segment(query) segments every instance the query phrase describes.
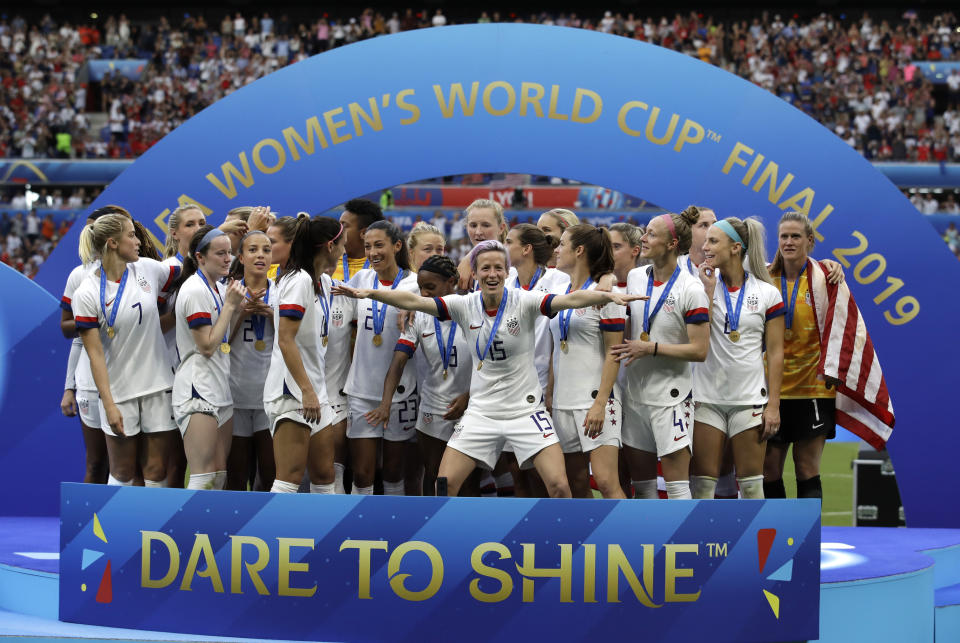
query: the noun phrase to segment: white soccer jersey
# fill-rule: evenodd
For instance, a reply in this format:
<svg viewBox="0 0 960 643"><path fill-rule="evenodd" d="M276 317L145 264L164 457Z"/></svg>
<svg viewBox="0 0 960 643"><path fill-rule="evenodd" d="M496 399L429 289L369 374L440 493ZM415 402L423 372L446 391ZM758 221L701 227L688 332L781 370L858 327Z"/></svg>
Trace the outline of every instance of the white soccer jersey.
<svg viewBox="0 0 960 643"><path fill-rule="evenodd" d="M230 370L230 356L220 350L219 344L224 340L222 336L217 338L217 346L209 359L198 352L192 329L217 324L227 287L218 281L210 281L208 287L199 274L194 274L183 283L178 292L175 305L176 319L177 349L181 360L176 372L172 402L175 407L184 404L194 397L198 397L216 406L232 406L232 397L229 384Z"/></svg>
<svg viewBox="0 0 960 643"><path fill-rule="evenodd" d="M548 321L552 335L554 380L553 397L553 408L560 410L576 410L589 409L595 400L601 381L603 366L606 356L603 340L603 332L624 331L626 307L610 302L598 310L594 307L563 311ZM567 353L562 350L561 318L570 313L567 337ZM615 399L622 398L618 386L615 382L613 392ZM597 284L593 282L587 290L595 290Z"/></svg>
<svg viewBox="0 0 960 643"><path fill-rule="evenodd" d="M699 278L699 269L697 265L692 262L689 254L678 255L677 264L689 274Z"/></svg>
<svg viewBox="0 0 960 643"><path fill-rule="evenodd" d="M87 264L82 264L74 268L68 277L60 305L62 309L73 314L72 302L77 288L89 274L99 268L99 259ZM79 358L76 365L74 376L74 383L77 390L95 390L96 386L93 378L88 355L83 348L82 340L77 337L72 340L73 344L78 345L80 349Z"/></svg>
<svg viewBox="0 0 960 643"><path fill-rule="evenodd" d="M327 393L324 367L325 350L320 335L321 321L318 314L317 294L311 277L302 269L281 276L275 287L277 292L274 325L277 330L274 340L270 366L263 392L263 402L270 402L289 394L302 402L302 392L288 369L279 347L278 338L281 316L300 321L295 338L295 343L299 351L305 372L321 405L327 402ZM326 290L330 282L321 282Z"/></svg>
<svg viewBox="0 0 960 643"><path fill-rule="evenodd" d="M374 345L373 299L356 300L357 333L352 362L345 388L347 395L364 399L380 401L383 395L384 378L391 363L395 346L400 337L397 320L398 309L387 305L382 331L380 346ZM416 387L416 369L405 369L391 402L403 401L411 395ZM350 286L358 288L373 288L378 274L372 269L365 269L358 272L350 281ZM406 270L403 278L395 288L419 294L416 274ZM380 282L379 288L391 288L391 283ZM382 311L384 304L377 302L378 310Z"/></svg>
<svg viewBox="0 0 960 643"><path fill-rule="evenodd" d="M709 304L700 279L683 270L681 265L681 271L657 314L653 317L653 311L664 292L667 284L654 280L649 302L643 301L630 302L631 339L640 339L643 331L644 305L649 303L650 325L650 340L662 344L684 344L689 342L687 325L707 322L709 318ZM659 355L639 358L624 368L625 396L630 403L643 404L651 406L674 406L687 398L693 386L692 362ZM653 266L643 266L631 270L628 276L627 293L646 295L649 282L653 279Z"/></svg>
<svg viewBox="0 0 960 643"><path fill-rule="evenodd" d="M143 258L127 265L126 280L120 301L116 301L120 283L107 281L105 295L106 315L100 306L101 281L99 268L87 275L74 294L72 303L77 329L99 328L104 351L112 396L117 403L169 389L173 383L172 373L167 367L157 305L157 297L168 284L172 274L168 266L147 258ZM114 338L108 336L107 325L115 309Z"/></svg>
<svg viewBox="0 0 960 643"><path fill-rule="evenodd" d="M763 360L763 338L766 322L776 316L783 315L785 311L779 290L773 286L756 278L747 272L744 297L738 329L741 336L737 343L730 339L730 330L722 283L718 281L713 298L710 347L706 361L694 371L694 400L700 402L729 405L754 405L766 403L768 393ZM735 309L740 289L730 291L731 306Z"/></svg>
<svg viewBox="0 0 960 643"><path fill-rule="evenodd" d="M554 268L547 268L539 279L530 287L520 285L516 268L510 267L506 284L508 288L520 289L544 293L561 294L565 292L570 283L569 275ZM536 331L535 354L534 359L541 387L546 390L549 376L549 371L552 349L550 330L547 317L541 317L537 319Z"/></svg>
<svg viewBox="0 0 960 643"><path fill-rule="evenodd" d="M171 368L175 370L179 364L180 359L177 347L177 340L176 325L164 334L164 339L167 353ZM164 297L160 303L160 307L161 313L165 313L171 310L175 310L177 293L173 293ZM176 256L165 258L163 263L173 269L177 275L182 269L182 260Z"/></svg>
<svg viewBox="0 0 960 643"><path fill-rule="evenodd" d="M540 316L551 314L550 303L554 295L517 289L505 288L507 299L500 325L489 349L484 356L482 369L472 371L469 407L476 413L491 419L512 419L540 409L543 392L534 363L536 323ZM453 319L462 329L472 357L472 366L476 370L479 360L476 347L479 341L481 352L486 348L497 311L484 311L480 292L463 295L452 295L436 298L440 320Z"/></svg>
<svg viewBox="0 0 960 643"><path fill-rule="evenodd" d="M231 342L229 383L235 409L263 409L263 394L266 377L270 367L274 341L274 319L272 314L268 317L260 315L248 316L241 324ZM277 290L273 281L269 279L264 301L275 309Z"/></svg>
<svg viewBox="0 0 960 643"><path fill-rule="evenodd" d="M347 404L345 388L351 365L353 353L352 340L353 328L351 324L356 318L356 307L357 301L351 298L342 296L334 296L330 305L330 314L331 318L328 324L328 342L325 355L325 371L328 399L331 405ZM329 290L324 290L327 294L329 302Z"/></svg>
<svg viewBox="0 0 960 643"><path fill-rule="evenodd" d="M447 378L443 377L443 361L440 351L440 343L446 353L451 331L455 323L451 320L440 322L436 317L417 311L413 324L401 334L395 348L412 356L415 363L420 401L420 412L442 415L448 412L448 405L458 396L469 390L472 373L470 355L470 348L459 326L455 328L449 360ZM441 330L437 335L437 324ZM407 370L412 369L408 363Z"/></svg>

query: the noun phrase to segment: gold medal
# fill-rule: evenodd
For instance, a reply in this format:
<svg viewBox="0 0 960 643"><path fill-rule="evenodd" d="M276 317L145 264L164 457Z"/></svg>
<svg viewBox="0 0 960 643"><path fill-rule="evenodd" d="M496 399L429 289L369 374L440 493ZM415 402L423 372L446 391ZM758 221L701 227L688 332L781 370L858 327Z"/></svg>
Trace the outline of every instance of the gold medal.
<svg viewBox="0 0 960 643"><path fill-rule="evenodd" d="M230 344L225 342L224 342L220 344L220 351L225 354L229 354L231 350Z"/></svg>
<svg viewBox="0 0 960 643"><path fill-rule="evenodd" d="M108 326L106 331L109 338L114 338L116 333L115 332L114 328L112 326Z"/></svg>
<svg viewBox="0 0 960 643"><path fill-rule="evenodd" d="M447 370L443 370L442 374L442 378L445 380L446 380L448 376L448 372Z"/></svg>
<svg viewBox="0 0 960 643"><path fill-rule="evenodd" d="M382 336L379 334L375 334L372 339L372 341L373 345L379 347L382 343Z"/></svg>
<svg viewBox="0 0 960 643"><path fill-rule="evenodd" d="M793 329L786 329L784 335L787 340L791 340L793 338L794 334L792 330Z"/></svg>
<svg viewBox="0 0 960 643"><path fill-rule="evenodd" d="M258 351L264 351L266 347L266 344L264 340L256 340L255 343L255 349Z"/></svg>
<svg viewBox="0 0 960 643"><path fill-rule="evenodd" d="M735 330L730 332L729 336L731 340L731 341L736 342L735 343L740 341L741 336L739 332Z"/></svg>
<svg viewBox="0 0 960 643"><path fill-rule="evenodd" d="M640 333L640 339L643 341L648 341L650 340L650 336L648 332L645 331Z"/></svg>
<svg viewBox="0 0 960 643"><path fill-rule="evenodd" d="M568 345L567 340L561 340L560 345L562 352L567 353L568 351Z"/></svg>
<svg viewBox="0 0 960 643"><path fill-rule="evenodd" d="M479 361L477 368L478 371L482 369L483 363L482 359L481 361Z"/></svg>
<svg viewBox="0 0 960 643"><path fill-rule="evenodd" d="M323 336L322 339L322 344L325 348L328 344L328 338L327 336Z"/></svg>

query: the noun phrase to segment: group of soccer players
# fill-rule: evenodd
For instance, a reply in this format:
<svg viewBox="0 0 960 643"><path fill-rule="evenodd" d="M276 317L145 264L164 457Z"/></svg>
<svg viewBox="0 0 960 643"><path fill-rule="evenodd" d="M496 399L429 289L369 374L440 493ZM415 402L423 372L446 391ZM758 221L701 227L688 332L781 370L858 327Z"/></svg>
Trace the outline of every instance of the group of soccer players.
<svg viewBox="0 0 960 643"><path fill-rule="evenodd" d="M804 216L788 212L778 226L779 251L768 268L763 226L757 219L718 218L700 206L653 218L644 230L628 223L597 228L558 208L508 230L501 205L478 199L464 213L472 250L458 265L445 256L443 231L420 223L406 236L369 200L349 201L339 219L318 216L274 217L266 207L231 209L221 227L212 227L198 205L183 205L171 214L164 258L160 261L146 231L122 207L108 206L92 213L80 237L81 264L70 274L63 298L62 330L73 341L62 407L67 415L79 414L87 453L87 481L121 485L182 486L189 468L188 488L345 493L345 470L354 494L372 494L378 479L385 495L435 494L474 495L495 487L501 494L593 497L592 485L606 498L658 498L658 473L668 498L783 497L782 469L789 444L794 444L799 496L820 496L819 458L833 427L833 389L817 378L820 344L811 307L811 265L842 279L837 265L809 261L814 231Z"/></svg>

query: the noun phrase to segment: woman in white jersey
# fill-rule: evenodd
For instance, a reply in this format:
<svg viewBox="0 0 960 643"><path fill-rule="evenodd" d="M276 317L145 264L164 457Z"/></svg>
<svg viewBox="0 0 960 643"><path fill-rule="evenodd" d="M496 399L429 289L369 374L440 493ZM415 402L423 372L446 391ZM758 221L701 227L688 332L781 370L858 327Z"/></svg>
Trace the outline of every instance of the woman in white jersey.
<svg viewBox="0 0 960 643"><path fill-rule="evenodd" d="M477 199L465 208L467 235L473 247L486 240L497 240L504 244L508 229L502 205L492 200L486 199ZM477 285L473 279L468 256L461 260L458 268L460 276L458 289L463 292L469 292L475 290Z"/></svg>
<svg viewBox="0 0 960 643"><path fill-rule="evenodd" d="M469 399L470 377L469 347L462 333L454 321L442 321L418 311L412 323L401 335L396 344L391 364L384 381L380 410L381 416L389 413L392 395L401 381L408 360L414 356L419 401L417 445L421 453L424 469L422 489L424 495L434 495L437 474L445 446L453 432L454 425L466 408ZM441 297L455 292L457 277L456 265L448 258L440 255L428 257L421 265L417 277L420 294L424 297Z"/></svg>
<svg viewBox="0 0 960 643"><path fill-rule="evenodd" d="M266 276L272 261L271 242L264 231L254 230L247 233L239 242L239 253L231 276L247 289L247 295L231 333L230 370L230 386L233 403L232 439L227 462L227 478L225 488L231 490L246 490L251 477L250 465L254 462L253 473L259 473L260 489L271 489L275 475L273 444L269 431L269 421L263 407L263 392L267 373L270 367L274 336L273 309L276 303L276 290L273 281Z"/></svg>
<svg viewBox="0 0 960 643"><path fill-rule="evenodd" d="M586 308L562 311L549 322L553 343L553 419L565 458L567 476L574 497L591 498L590 471L604 498L625 498L619 482L618 466L621 426L621 392L616 382L619 366L609 349L623 341L626 308L611 301L600 309ZM613 269L613 261L610 235L607 230L587 224L576 224L562 232L557 259L557 268L569 276L570 282L564 293L596 290L598 280Z"/></svg>
<svg viewBox="0 0 960 643"><path fill-rule="evenodd" d="M614 353L624 364L625 400L623 438L635 496L641 498L657 498L657 458L661 461L667 497L681 499L690 497L689 474L691 454L691 430L694 411L691 393L693 386L691 362L703 362L707 355L709 340L709 303L700 281L678 264L677 257L689 249L692 221L684 215L664 214L651 220L643 237L641 256L651 261L652 265L639 267L628 273L627 292L648 295L649 300L631 305L631 339L614 348Z"/></svg>
<svg viewBox="0 0 960 643"><path fill-rule="evenodd" d="M325 372L325 358L329 342L329 299L332 283L327 271L331 271L343 253L345 237L342 224L331 218L300 215L288 259L276 285L276 339L263 393L264 407L270 419L277 470L272 492L296 493L306 470L309 476L311 493L331 494L335 492L334 450L335 437L330 428L335 416L328 402Z"/></svg>
<svg viewBox="0 0 960 643"><path fill-rule="evenodd" d="M705 362L694 370L694 399L696 403L693 453L696 473L692 478L693 498L713 499L726 441L730 441L741 495L745 498L763 499L763 464L766 439L778 431L780 425L779 400L783 370L784 308L779 290L771 284L764 256L764 228L758 220L729 217L714 224L707 232L704 248L704 262L698 270L711 306L711 330L710 349ZM749 264L749 273L743 270L745 256ZM766 375L764 367L764 350L766 354Z"/></svg>
<svg viewBox="0 0 960 643"><path fill-rule="evenodd" d="M579 219L576 214L569 210L560 208L555 208L543 213L538 219L536 226L540 230L552 240L553 244L556 248L550 259L546 264L553 269L557 264L557 254L561 235L567 228L580 223Z"/></svg>
<svg viewBox="0 0 960 643"><path fill-rule="evenodd" d="M373 298L397 307L424 312L443 321L451 318L462 330L474 356L474 367L468 407L447 445L438 474L447 479L449 495L457 495L461 485L477 464L492 469L504 446L511 446L521 467L535 466L552 497L570 497L562 455L551 419L543 405L542 392L533 362L536 319L542 315L551 316L562 310L606 304L611 301L622 304L638 297L590 290L561 295L538 293L507 287L508 259L505 247L497 241L484 241L476 246L469 257L473 272L482 289L466 296L454 295L431 299L407 291L340 288L337 293L359 298Z"/></svg>
<svg viewBox="0 0 960 643"><path fill-rule="evenodd" d="M417 419L416 376L412 369L404 373L393 394L390 407L382 409L383 378L388 371L399 336L396 308L371 299L356 302L357 332L353 358L345 390L349 398L351 420L347 430L354 477L354 493L365 495L372 494L378 450L382 442L383 456L382 475L385 495L404 495L404 442L414 438ZM360 271L350 279L350 287L380 290L401 290L411 292L417 289L417 275L410 270L409 255L401 231L392 222L378 221L367 227L364 237L364 248L371 267Z"/></svg>
<svg viewBox="0 0 960 643"><path fill-rule="evenodd" d="M88 274L76 290L72 304L77 328L90 361L92 376L99 394L99 412L102 428L107 435L107 449L109 460L109 484L131 485L136 472L138 455L146 486L163 486L166 475L166 462L175 425L172 419L170 389L173 382L172 374L167 366L156 300L170 281L171 269L156 261L137 257L140 244L132 221L123 215L111 214L100 217L81 232L80 257L88 265L97 255L101 265Z"/></svg>
<svg viewBox="0 0 960 643"><path fill-rule="evenodd" d="M226 287L220 280L228 274L232 258L230 237L218 229L206 224L198 229L190 243L189 254L184 256L184 267L175 285L177 346L181 360L175 376L173 395L174 416L182 434L190 473L188 489L223 489L226 481L226 464L232 436L232 397L229 384L230 362L229 333L232 327L232 317L242 305L246 290L239 281L230 281Z"/></svg>

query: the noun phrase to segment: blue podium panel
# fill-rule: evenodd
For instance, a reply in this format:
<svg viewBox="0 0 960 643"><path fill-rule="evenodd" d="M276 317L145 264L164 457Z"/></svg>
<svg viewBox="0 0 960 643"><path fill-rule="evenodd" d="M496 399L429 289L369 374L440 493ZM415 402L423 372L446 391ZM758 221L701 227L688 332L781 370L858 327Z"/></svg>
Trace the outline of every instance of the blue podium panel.
<svg viewBox="0 0 960 643"><path fill-rule="evenodd" d="M640 630L651 639L737 641L814 639L818 638L820 510L818 501L633 501L369 497L190 491L63 484L61 511L60 619L65 621L132 628L244 637L319 640L481 640L535 636L573 641Z"/></svg>

